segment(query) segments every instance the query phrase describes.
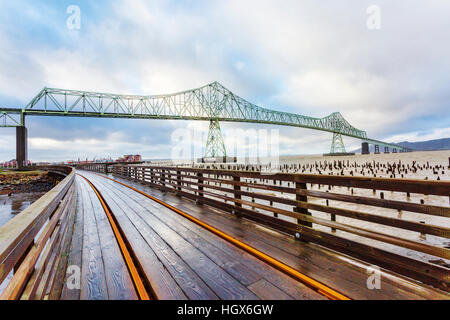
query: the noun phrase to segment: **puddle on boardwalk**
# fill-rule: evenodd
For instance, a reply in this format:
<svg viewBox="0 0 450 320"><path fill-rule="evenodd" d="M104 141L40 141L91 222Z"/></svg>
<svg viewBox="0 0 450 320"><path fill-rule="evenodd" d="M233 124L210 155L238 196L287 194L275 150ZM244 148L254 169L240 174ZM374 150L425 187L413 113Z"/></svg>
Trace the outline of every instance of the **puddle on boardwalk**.
<svg viewBox="0 0 450 320"><path fill-rule="evenodd" d="M35 201L45 194L45 192L40 192L38 193L24 193L12 194L11 196L5 195L0 195L0 227L29 206Z"/></svg>

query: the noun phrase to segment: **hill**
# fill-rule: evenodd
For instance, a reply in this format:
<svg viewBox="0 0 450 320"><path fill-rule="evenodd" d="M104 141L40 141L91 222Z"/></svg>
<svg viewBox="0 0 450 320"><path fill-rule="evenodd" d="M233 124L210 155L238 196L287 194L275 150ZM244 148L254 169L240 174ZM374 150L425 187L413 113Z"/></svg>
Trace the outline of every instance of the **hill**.
<svg viewBox="0 0 450 320"><path fill-rule="evenodd" d="M404 147L410 148L417 151L427 151L446 150L450 150L450 138L445 138L441 139L431 140L416 142L411 142L405 141L394 144L400 145ZM374 146L370 144L370 153L374 152ZM362 151L359 149L354 151L352 151L357 153ZM381 153L384 149L380 148Z"/></svg>

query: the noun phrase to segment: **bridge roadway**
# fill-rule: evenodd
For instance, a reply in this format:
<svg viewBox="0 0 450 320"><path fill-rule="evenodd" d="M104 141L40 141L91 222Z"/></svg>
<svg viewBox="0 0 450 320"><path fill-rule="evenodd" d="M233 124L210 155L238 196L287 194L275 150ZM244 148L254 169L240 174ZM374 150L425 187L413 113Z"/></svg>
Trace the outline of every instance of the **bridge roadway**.
<svg viewBox="0 0 450 320"><path fill-rule="evenodd" d="M69 289L65 283L60 299L137 299L142 297L131 269L135 267L150 299L326 299L329 294L288 275L281 269L277 269L254 255L247 252L136 190L157 198L245 243L330 288L352 299L449 299L442 292L402 277L383 271L381 289L371 291L367 287L367 270L368 264L314 244L296 241L291 237L258 225L254 223L184 199L123 179L110 180L103 175L77 170L76 181L77 199L75 221L67 265L81 266L81 290ZM133 260L131 267L114 232L114 223L118 228ZM108 220L107 211L114 217L112 225ZM93 187L98 191L100 198L93 191ZM136 188L131 189L123 184Z"/></svg>

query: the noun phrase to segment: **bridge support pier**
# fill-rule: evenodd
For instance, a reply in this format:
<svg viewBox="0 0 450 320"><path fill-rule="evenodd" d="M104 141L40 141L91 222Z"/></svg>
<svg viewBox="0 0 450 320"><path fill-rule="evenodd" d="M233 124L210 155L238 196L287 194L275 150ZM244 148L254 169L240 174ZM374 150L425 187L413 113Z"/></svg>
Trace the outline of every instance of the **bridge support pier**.
<svg viewBox="0 0 450 320"><path fill-rule="evenodd" d="M24 126L19 126L21 127L16 127L16 155L17 167L20 169L26 167L27 165L28 156L27 151L27 128Z"/></svg>
<svg viewBox="0 0 450 320"><path fill-rule="evenodd" d="M385 145L384 149L384 153L389 154L387 153L391 153L389 151L389 147L386 147Z"/></svg>
<svg viewBox="0 0 450 320"><path fill-rule="evenodd" d="M368 142L363 142L362 145L362 152L360 153L365 154L370 154L369 147L369 146Z"/></svg>
<svg viewBox="0 0 450 320"><path fill-rule="evenodd" d="M379 145L375 145L374 148L375 146L375 152L373 153L377 154L381 154L380 153Z"/></svg>

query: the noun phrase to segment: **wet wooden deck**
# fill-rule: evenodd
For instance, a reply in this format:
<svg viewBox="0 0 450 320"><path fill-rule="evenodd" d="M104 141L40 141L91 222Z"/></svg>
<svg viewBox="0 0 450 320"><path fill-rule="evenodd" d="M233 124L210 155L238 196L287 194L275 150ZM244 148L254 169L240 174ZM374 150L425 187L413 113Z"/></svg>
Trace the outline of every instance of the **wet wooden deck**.
<svg viewBox="0 0 450 320"><path fill-rule="evenodd" d="M101 193L127 239L143 273L151 285L154 295L159 299L324 299L326 298L303 284L154 201L124 186L95 174L84 171L80 171ZM253 222L204 206L197 205L193 202L126 180L117 179L164 201L283 262L318 281L354 299L448 299L448 295L440 291L412 280L382 270L381 289L369 290L367 286L367 272L368 264L314 244L299 242L292 237L258 225ZM100 202L86 181L77 175L75 183L77 191L77 206L72 239L68 256L68 265L81 266L81 289L75 290L64 287L61 299L138 299L134 287L110 225Z"/></svg>

